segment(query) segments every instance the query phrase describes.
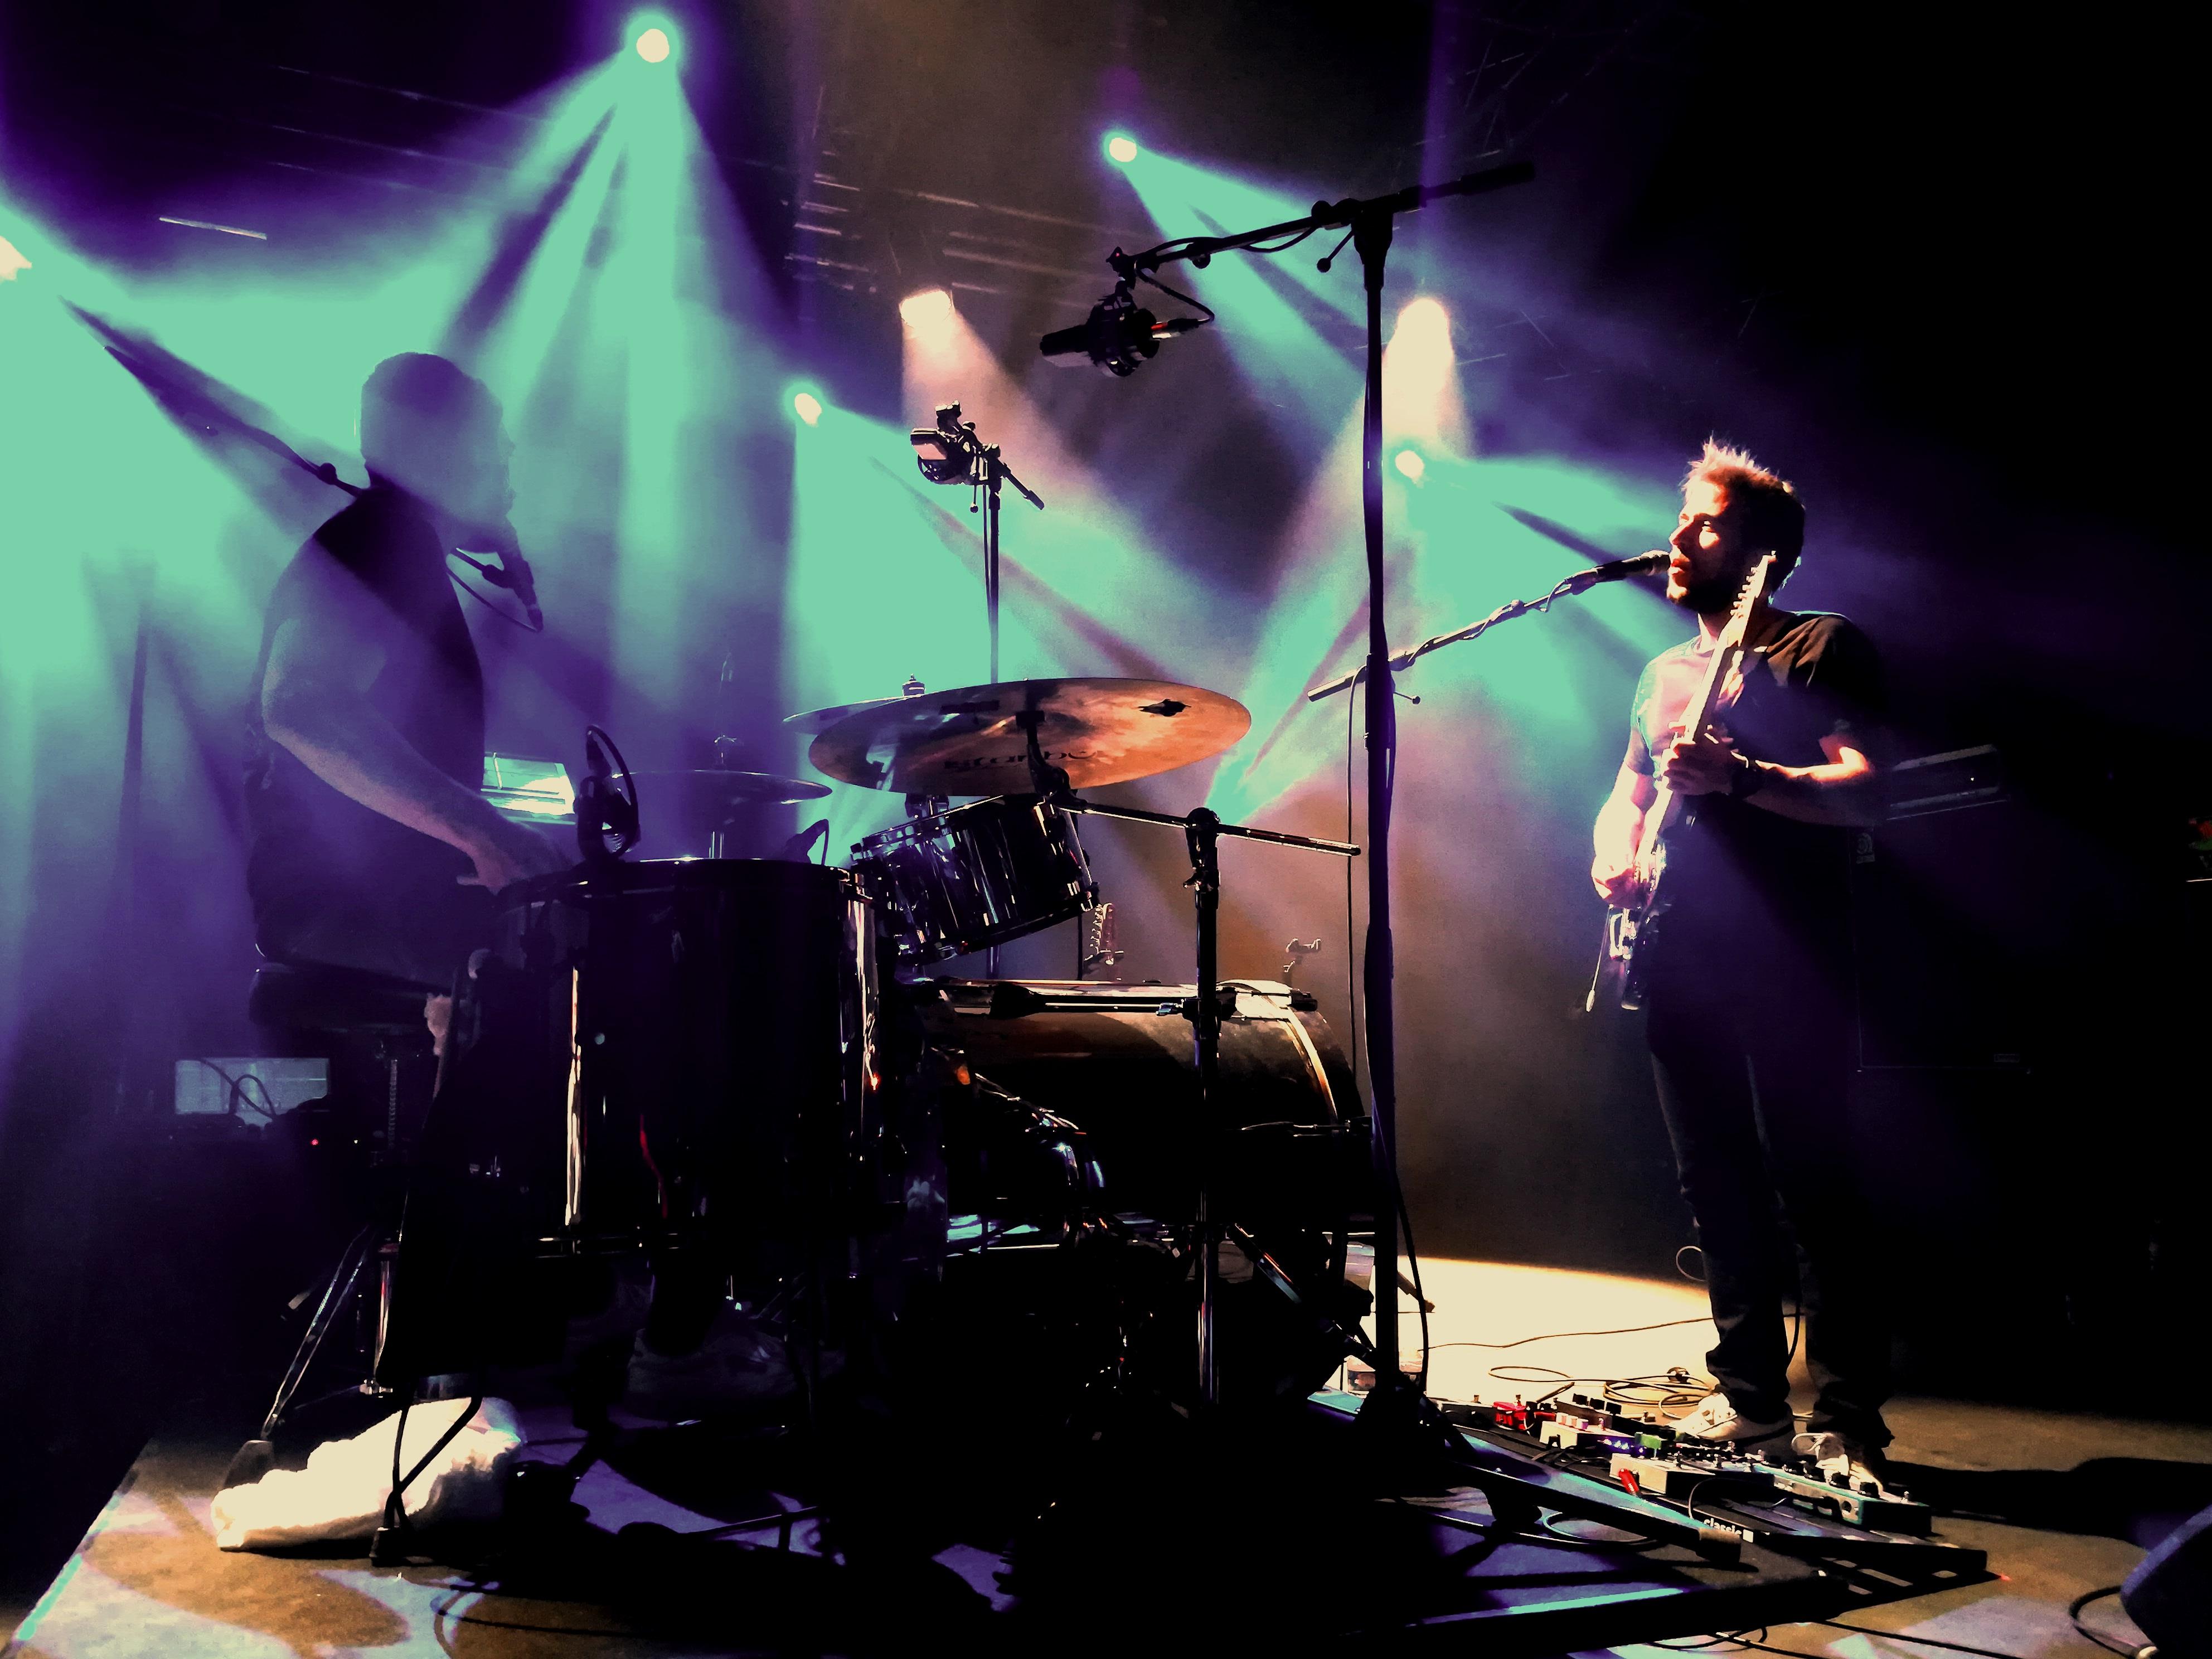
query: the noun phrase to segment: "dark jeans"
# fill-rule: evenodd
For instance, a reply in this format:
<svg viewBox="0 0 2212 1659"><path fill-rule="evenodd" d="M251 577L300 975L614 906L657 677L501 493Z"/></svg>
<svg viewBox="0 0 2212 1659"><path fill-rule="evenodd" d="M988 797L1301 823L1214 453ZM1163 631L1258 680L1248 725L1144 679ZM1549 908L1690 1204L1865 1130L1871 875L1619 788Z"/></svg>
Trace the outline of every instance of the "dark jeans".
<svg viewBox="0 0 2212 1659"><path fill-rule="evenodd" d="M1710 1373L1739 1413L1761 1421L1788 1416L1784 1295L1797 1291L1808 1370L1819 1392L1810 1425L1877 1448L1890 1439L1880 1411L1890 1391L1888 1319L1872 1219L1857 1191L1848 1105L1853 1052L1847 981L1838 951L1812 954L1779 939L1710 939L1683 933L1656 939L1647 1027L1660 1097L1682 1186L1697 1222L1718 1340L1706 1358Z"/></svg>

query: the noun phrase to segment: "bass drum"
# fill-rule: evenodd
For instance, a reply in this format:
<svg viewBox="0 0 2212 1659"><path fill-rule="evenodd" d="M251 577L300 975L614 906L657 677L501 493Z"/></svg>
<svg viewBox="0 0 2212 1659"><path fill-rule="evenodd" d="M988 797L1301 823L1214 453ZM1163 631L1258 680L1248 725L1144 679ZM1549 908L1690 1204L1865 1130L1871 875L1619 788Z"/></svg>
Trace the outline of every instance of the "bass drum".
<svg viewBox="0 0 2212 1659"><path fill-rule="evenodd" d="M1188 985L939 980L915 984L931 1040L970 1085L948 1097L944 1121L954 1250L944 1277L951 1322L971 1349L1003 1341L1015 1349L1012 1373L1028 1379L1020 1399L993 1397L991 1415L1009 1424L1029 1413L1041 1435L1082 1425L1108 1395L1191 1398L1196 1376L1194 1255L1189 1246L1203 1141ZM1215 1213L1230 1230L1222 1249L1221 1401L1243 1409L1297 1401L1325 1380L1346 1352L1339 1331L1364 1316L1367 1296L1345 1280L1348 1236L1370 1223L1372 1184L1367 1125L1345 1056L1308 996L1278 983L1240 983L1223 1025Z"/></svg>
<svg viewBox="0 0 2212 1659"><path fill-rule="evenodd" d="M1194 1204L1201 1124L1192 1026L1184 1012L1197 993L1190 984L939 980L921 984L931 1041L963 1059L978 1078L1081 1128L1086 1157L1102 1172L1103 1209L1165 1222L1186 1219ZM1225 1140L1218 1187L1231 1213L1242 1206L1297 1224L1325 1226L1365 1205L1366 1119L1346 1058L1310 995L1279 983L1249 981L1222 991L1235 1006L1221 1024L1219 1109Z"/></svg>

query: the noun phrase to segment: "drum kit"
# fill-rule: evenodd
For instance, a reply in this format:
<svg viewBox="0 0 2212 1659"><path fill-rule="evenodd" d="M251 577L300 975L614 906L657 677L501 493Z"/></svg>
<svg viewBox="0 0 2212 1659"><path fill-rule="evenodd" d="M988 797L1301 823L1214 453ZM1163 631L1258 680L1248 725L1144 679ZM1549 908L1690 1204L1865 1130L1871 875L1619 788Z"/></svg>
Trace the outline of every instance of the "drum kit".
<svg viewBox="0 0 2212 1659"><path fill-rule="evenodd" d="M771 1310L813 1351L854 1361L943 1300L948 1277L1012 1317L1055 1325L1111 1383L1191 1408L1307 1394L1357 1351L1367 1295L1346 1277L1351 1235L1372 1216L1369 1128L1348 1062L1307 994L1280 984L1217 981L1218 841L1225 835L1350 857L1357 847L1088 800L1077 789L1152 776L1222 753L1249 728L1242 704L1202 688L1151 679L1058 678L908 694L793 716L816 768L838 783L906 794L906 820L858 842L843 866L807 861L820 830L787 837L765 809L823 798L826 785L731 769L634 774L596 728L576 808L581 865L505 890L495 944L464 983L445 1088L417 1161L446 1201L411 1195L417 1235L468 1234L474 1261L578 1263L630 1255L705 1266L743 1309ZM1192 858L1196 972L1186 985L996 978L996 947L1103 909L1078 823L1106 815L1180 832ZM443 1281L380 1376L456 1368L463 1324L483 1342L485 1301L459 1272L413 1273ZM1007 1264L1080 1253L1145 1286L1056 1309L1054 1273ZM629 859L657 817L690 827L659 838L709 855ZM932 976L947 963L982 954L984 977Z"/></svg>

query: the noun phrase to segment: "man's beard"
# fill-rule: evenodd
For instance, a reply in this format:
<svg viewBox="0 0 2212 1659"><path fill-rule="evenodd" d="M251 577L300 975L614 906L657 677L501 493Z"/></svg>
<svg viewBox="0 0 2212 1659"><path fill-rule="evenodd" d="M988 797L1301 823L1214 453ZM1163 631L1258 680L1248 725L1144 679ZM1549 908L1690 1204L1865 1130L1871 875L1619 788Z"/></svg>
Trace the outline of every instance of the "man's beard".
<svg viewBox="0 0 2212 1659"><path fill-rule="evenodd" d="M1742 576L1739 574L1720 575L1701 581L1686 584L1678 605L1692 614L1703 617L1725 613L1732 608L1742 586Z"/></svg>

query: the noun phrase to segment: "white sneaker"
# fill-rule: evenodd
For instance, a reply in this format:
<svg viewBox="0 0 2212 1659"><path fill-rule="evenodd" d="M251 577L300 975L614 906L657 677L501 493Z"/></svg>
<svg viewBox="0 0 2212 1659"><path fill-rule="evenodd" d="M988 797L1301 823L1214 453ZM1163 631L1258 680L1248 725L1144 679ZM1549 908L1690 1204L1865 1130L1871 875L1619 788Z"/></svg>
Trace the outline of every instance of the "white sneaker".
<svg viewBox="0 0 2212 1659"><path fill-rule="evenodd" d="M781 1339L745 1316L725 1305L696 1351L683 1356L660 1355L647 1346L641 1330L635 1338L629 1363L625 1404L641 1415L667 1422L679 1422L743 1409L787 1397L798 1386Z"/></svg>
<svg viewBox="0 0 2212 1659"><path fill-rule="evenodd" d="M1791 1442L1791 1450L1799 1457L1812 1462L1826 1479L1857 1492L1880 1489L1881 1483L1878 1453L1870 1456L1864 1448L1855 1448L1833 1431L1797 1434Z"/></svg>
<svg viewBox="0 0 2212 1659"><path fill-rule="evenodd" d="M1748 1451L1769 1447L1790 1434L1795 1424L1789 1417L1773 1422L1760 1422L1741 1416L1724 1393L1715 1391L1671 1425L1677 1437L1705 1445L1724 1446Z"/></svg>

